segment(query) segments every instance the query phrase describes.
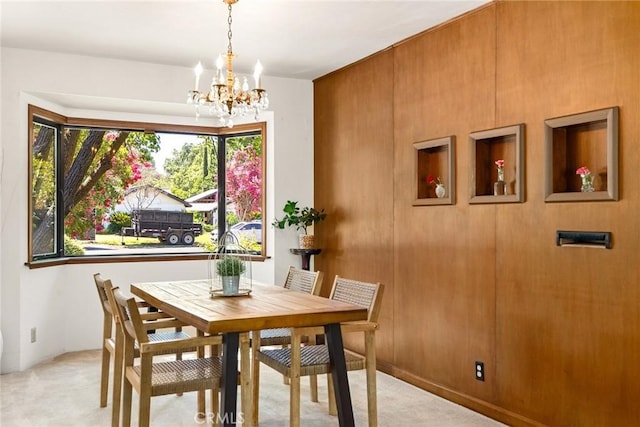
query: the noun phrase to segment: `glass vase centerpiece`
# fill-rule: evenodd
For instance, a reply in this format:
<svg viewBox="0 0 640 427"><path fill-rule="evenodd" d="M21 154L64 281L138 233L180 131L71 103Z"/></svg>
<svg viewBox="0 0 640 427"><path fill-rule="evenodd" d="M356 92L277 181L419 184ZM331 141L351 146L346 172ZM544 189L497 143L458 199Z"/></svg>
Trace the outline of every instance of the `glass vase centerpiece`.
<svg viewBox="0 0 640 427"><path fill-rule="evenodd" d="M590 170L586 166L582 166L576 170L576 174L581 176L581 192L594 192L593 176Z"/></svg>
<svg viewBox="0 0 640 427"><path fill-rule="evenodd" d="M212 297L222 297L245 296L250 294L252 290L252 269L251 256L247 250L240 245L237 238L233 233L225 232L218 241L218 247L216 251L211 253L208 258L208 278L210 289L210 293Z"/></svg>
<svg viewBox="0 0 640 427"><path fill-rule="evenodd" d="M504 178L504 159L499 159L494 162L497 168L497 180L494 184L494 196L500 196L508 194L507 189L507 185Z"/></svg>
<svg viewBox="0 0 640 427"><path fill-rule="evenodd" d="M435 184L435 194L437 198L444 198L446 194L446 189L444 185L441 181L439 177L434 178L433 176L429 175L427 179L428 184Z"/></svg>

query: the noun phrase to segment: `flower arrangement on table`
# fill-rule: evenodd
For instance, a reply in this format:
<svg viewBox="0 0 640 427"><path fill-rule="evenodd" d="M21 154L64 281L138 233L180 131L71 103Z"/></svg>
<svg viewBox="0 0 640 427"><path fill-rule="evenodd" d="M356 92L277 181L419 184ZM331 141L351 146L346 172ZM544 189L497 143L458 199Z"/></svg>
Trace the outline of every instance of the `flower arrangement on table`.
<svg viewBox="0 0 640 427"><path fill-rule="evenodd" d="M594 192L593 181L593 176L590 170L585 166L580 166L576 171L576 175L580 175L582 181L581 192Z"/></svg>

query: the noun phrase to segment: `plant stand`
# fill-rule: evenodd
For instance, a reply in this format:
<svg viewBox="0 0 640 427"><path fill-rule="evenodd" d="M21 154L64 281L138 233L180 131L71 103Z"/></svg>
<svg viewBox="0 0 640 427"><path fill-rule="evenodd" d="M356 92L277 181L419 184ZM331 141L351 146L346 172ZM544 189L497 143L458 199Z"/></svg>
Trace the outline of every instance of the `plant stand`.
<svg viewBox="0 0 640 427"><path fill-rule="evenodd" d="M291 248L290 251L292 253L301 256L301 268L304 270L310 270L310 259L312 255L316 255L320 253L321 249L316 248L312 249L307 249Z"/></svg>

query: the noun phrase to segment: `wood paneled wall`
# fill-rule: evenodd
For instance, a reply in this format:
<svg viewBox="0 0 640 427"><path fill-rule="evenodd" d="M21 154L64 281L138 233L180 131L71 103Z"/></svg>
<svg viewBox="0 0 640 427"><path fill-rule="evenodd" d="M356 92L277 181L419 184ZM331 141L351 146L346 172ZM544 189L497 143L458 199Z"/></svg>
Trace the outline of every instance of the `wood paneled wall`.
<svg viewBox="0 0 640 427"><path fill-rule="evenodd" d="M315 268L324 271L323 295L328 295L335 275L370 282L379 282L384 285L383 306L379 319L385 326L377 336L378 354L382 363L390 367L393 359L394 240L393 229L394 190L393 81L393 52L389 50L374 56L365 63L351 67L349 73L336 74L334 78L314 82L315 172L315 206L326 208L327 218L315 228L323 253L314 259ZM363 350L363 343L356 340L351 343L353 348Z"/></svg>
<svg viewBox="0 0 640 427"><path fill-rule="evenodd" d="M389 49L315 81L315 207L328 209L327 220L315 230L325 250L314 262L331 279L336 274L356 279L382 282L386 285L378 342L379 366L385 371L512 425L639 426L640 422L640 270L638 260L640 242L640 2L496 2L393 46ZM619 202L544 203L544 119L615 106L620 106ZM525 123L525 203L469 205L470 166L468 136L470 132ZM413 207L413 143L451 135L456 137L456 205ZM613 250L556 247L555 230L612 231ZM484 361L486 382L474 380L474 361Z"/></svg>

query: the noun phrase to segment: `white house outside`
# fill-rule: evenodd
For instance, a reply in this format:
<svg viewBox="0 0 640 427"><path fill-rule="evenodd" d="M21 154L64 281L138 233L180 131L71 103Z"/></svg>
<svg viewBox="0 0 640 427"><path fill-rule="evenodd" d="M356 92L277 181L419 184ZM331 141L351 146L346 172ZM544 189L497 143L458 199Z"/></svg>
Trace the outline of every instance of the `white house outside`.
<svg viewBox="0 0 640 427"><path fill-rule="evenodd" d="M172 194L168 191L149 185L133 187L126 190L124 200L113 208L115 212L125 212L130 214L135 210L144 209L183 212L192 204Z"/></svg>

